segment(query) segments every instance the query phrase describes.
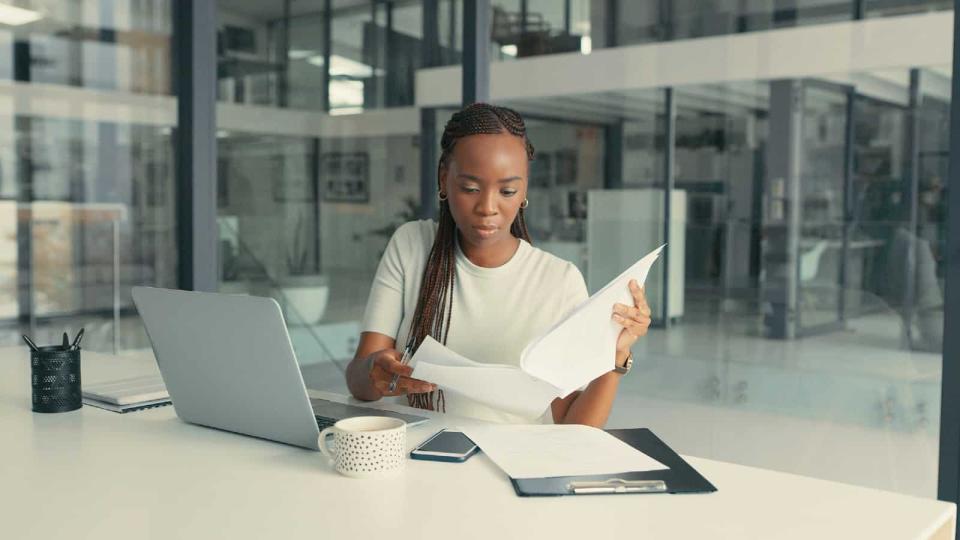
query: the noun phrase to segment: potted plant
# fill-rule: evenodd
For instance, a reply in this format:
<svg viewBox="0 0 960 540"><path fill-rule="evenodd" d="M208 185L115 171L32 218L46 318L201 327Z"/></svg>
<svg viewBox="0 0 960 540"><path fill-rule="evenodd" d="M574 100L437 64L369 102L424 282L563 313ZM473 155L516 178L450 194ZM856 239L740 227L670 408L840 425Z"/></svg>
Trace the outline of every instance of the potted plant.
<svg viewBox="0 0 960 540"><path fill-rule="evenodd" d="M412 197L408 196L403 199L404 208L396 213L396 219L384 226L371 230L366 233L372 236L383 237L385 246L398 228L406 222L418 219L420 210L420 205L418 201ZM385 248L380 250L378 260L382 258Z"/></svg>
<svg viewBox="0 0 960 540"><path fill-rule="evenodd" d="M324 316L329 296L329 284L326 276L321 275L308 263L308 253L303 215L299 214L292 245L288 248L286 259L288 274L278 280L278 289L280 293L280 302L283 307L287 325L314 325Z"/></svg>

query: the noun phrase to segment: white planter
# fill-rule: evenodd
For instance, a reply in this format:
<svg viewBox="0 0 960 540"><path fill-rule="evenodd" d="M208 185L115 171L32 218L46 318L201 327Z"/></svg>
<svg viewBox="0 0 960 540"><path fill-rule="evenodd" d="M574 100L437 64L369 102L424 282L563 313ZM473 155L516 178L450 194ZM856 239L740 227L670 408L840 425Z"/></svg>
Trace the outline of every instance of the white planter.
<svg viewBox="0 0 960 540"><path fill-rule="evenodd" d="M299 276L285 278L280 285L280 303L283 307L284 315L287 325L294 326L313 325L320 321L325 312L329 296L329 288L323 276Z"/></svg>

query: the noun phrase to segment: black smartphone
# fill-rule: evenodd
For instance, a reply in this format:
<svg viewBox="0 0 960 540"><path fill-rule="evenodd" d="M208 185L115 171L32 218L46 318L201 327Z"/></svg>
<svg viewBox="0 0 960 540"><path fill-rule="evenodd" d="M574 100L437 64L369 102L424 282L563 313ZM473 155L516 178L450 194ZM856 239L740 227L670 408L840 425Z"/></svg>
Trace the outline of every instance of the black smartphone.
<svg viewBox="0 0 960 540"><path fill-rule="evenodd" d="M461 432L441 430L415 448L411 453L412 459L454 462L463 462L476 453L479 449L474 442Z"/></svg>

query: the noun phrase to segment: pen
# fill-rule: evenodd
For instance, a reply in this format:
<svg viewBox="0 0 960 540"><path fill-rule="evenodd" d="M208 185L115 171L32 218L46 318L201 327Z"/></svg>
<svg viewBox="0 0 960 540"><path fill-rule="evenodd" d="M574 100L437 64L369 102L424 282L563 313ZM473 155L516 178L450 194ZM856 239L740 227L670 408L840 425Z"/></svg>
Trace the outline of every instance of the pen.
<svg viewBox="0 0 960 540"><path fill-rule="evenodd" d="M39 349L29 337L24 334L25 335L22 335L23 340L28 344L32 351L37 352L39 351Z"/></svg>
<svg viewBox="0 0 960 540"><path fill-rule="evenodd" d="M80 342L83 336L85 328L81 328L74 340L71 346L71 349L78 349L79 347Z"/></svg>
<svg viewBox="0 0 960 540"><path fill-rule="evenodd" d="M404 350L401 359L401 365L408 365L410 358L410 348L408 345ZM396 374L395 373L387 390L391 393L395 391L399 380L400 375Z"/></svg>

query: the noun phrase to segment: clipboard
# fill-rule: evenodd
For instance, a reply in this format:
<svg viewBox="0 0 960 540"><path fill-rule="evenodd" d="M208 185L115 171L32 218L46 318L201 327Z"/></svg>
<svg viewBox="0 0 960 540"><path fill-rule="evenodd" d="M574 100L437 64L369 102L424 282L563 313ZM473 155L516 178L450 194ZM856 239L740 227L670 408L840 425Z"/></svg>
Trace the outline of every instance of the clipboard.
<svg viewBox="0 0 960 540"><path fill-rule="evenodd" d="M670 468L664 470L623 473L615 475L583 476L518 479L510 479L518 497L578 495L645 493L705 493L714 492L718 489L684 460L651 431L645 428L608 430L610 434Z"/></svg>

